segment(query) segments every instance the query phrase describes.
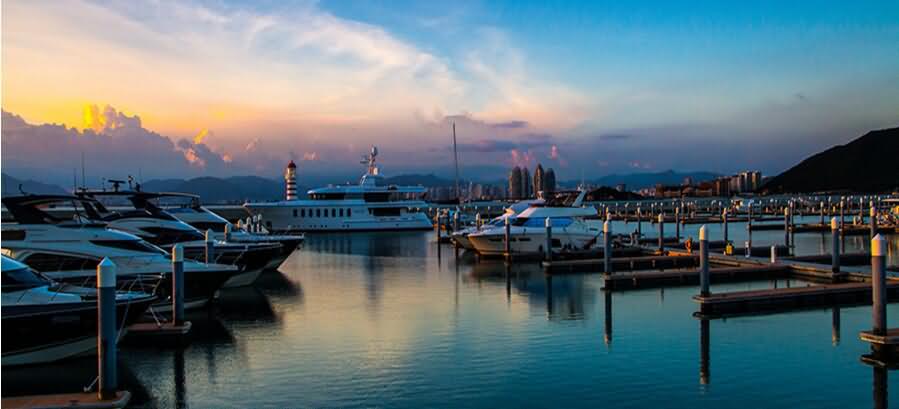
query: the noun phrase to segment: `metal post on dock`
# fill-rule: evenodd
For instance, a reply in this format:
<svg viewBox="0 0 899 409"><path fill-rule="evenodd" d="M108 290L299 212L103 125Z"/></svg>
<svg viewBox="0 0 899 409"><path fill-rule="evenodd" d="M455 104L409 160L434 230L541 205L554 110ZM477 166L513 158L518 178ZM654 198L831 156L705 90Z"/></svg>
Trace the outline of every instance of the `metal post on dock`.
<svg viewBox="0 0 899 409"><path fill-rule="evenodd" d="M844 223L845 199L841 197L840 203L839 206L839 215L840 217L839 222L839 226L841 234L844 234Z"/></svg>
<svg viewBox="0 0 899 409"><path fill-rule="evenodd" d="M748 207L748 216L747 227L748 241L750 249L751 249L752 245L752 233L753 211L753 207L751 202Z"/></svg>
<svg viewBox="0 0 899 409"><path fill-rule="evenodd" d="M545 248L545 259L548 263L552 261L552 221L550 217L546 217L545 220L546 237Z"/></svg>
<svg viewBox="0 0 899 409"><path fill-rule="evenodd" d="M675 219L676 239L679 244L680 242L680 217L681 213L680 208L681 207L677 206L675 208Z"/></svg>
<svg viewBox="0 0 899 409"><path fill-rule="evenodd" d="M637 241L639 244L639 241L642 236L642 216L641 207L638 206L636 211L637 223Z"/></svg>
<svg viewBox="0 0 899 409"><path fill-rule="evenodd" d="M659 231L659 237L658 242L659 252L662 253L664 252L664 213L659 213L658 217Z"/></svg>
<svg viewBox="0 0 899 409"><path fill-rule="evenodd" d="M435 232L436 236L437 250L438 258L440 258L442 250L441 243L441 216L438 208L435 214Z"/></svg>
<svg viewBox="0 0 899 409"><path fill-rule="evenodd" d="M511 229L510 218L505 218L504 231L504 246L505 256L507 259L511 258L511 245L510 241L511 237Z"/></svg>
<svg viewBox="0 0 899 409"><path fill-rule="evenodd" d="M789 249L790 243L790 211L789 207L784 207L784 229L785 235L784 240L784 245Z"/></svg>
<svg viewBox="0 0 899 409"><path fill-rule="evenodd" d="M776 245L771 245L770 250L770 263L774 265L777 261L777 256Z"/></svg>
<svg viewBox="0 0 899 409"><path fill-rule="evenodd" d="M183 248L182 244L175 244L172 250L172 296L173 302L172 306L173 310L173 323L176 327L182 325L184 321L184 261Z"/></svg>
<svg viewBox="0 0 899 409"><path fill-rule="evenodd" d="M709 249L707 232L707 228L704 224L699 230L700 258L700 287L701 285L700 294L702 296L707 296L710 294L709 289Z"/></svg>
<svg viewBox="0 0 899 409"><path fill-rule="evenodd" d="M876 207L872 205L870 208L870 237L873 239L877 234L877 211Z"/></svg>
<svg viewBox="0 0 899 409"><path fill-rule="evenodd" d="M459 227L459 208L457 207L454 213L453 218L453 232L454 232L458 231Z"/></svg>
<svg viewBox="0 0 899 409"><path fill-rule="evenodd" d="M831 218L832 247L832 272L835 276L840 273L840 254L839 231L839 224L836 217Z"/></svg>
<svg viewBox="0 0 899 409"><path fill-rule="evenodd" d="M211 229L207 229L205 233L205 261L207 264L214 263L215 259L214 250L214 245L215 245L213 233Z"/></svg>
<svg viewBox="0 0 899 409"><path fill-rule="evenodd" d="M823 201L821 201L820 204L820 225L822 225L822 227L825 223L825 205Z"/></svg>
<svg viewBox="0 0 899 409"><path fill-rule="evenodd" d="M480 230L482 221L480 212L477 212L475 218L475 224L477 229Z"/></svg>
<svg viewBox="0 0 899 409"><path fill-rule="evenodd" d="M230 223L226 223L224 227L224 241L227 242L231 241L231 227Z"/></svg>
<svg viewBox="0 0 899 409"><path fill-rule="evenodd" d="M104 258L97 266L97 300L98 322L99 326L97 344L99 385L98 397L101 401L115 398L117 391L117 358L116 293L117 267L110 259Z"/></svg>
<svg viewBox="0 0 899 409"><path fill-rule="evenodd" d="M725 206L725 208L722 213L723 227L723 235L725 246L729 243L729 239L728 218L728 210Z"/></svg>
<svg viewBox="0 0 899 409"><path fill-rule="evenodd" d="M604 247L604 271L607 275L612 273L612 264L611 260L612 254L611 224L608 220L603 223Z"/></svg>
<svg viewBox="0 0 899 409"><path fill-rule="evenodd" d="M871 240L871 260L872 282L872 331L874 335L885 335L887 328L887 313L886 306L888 301L887 297L886 278L886 254L887 244L883 237L878 234Z"/></svg>

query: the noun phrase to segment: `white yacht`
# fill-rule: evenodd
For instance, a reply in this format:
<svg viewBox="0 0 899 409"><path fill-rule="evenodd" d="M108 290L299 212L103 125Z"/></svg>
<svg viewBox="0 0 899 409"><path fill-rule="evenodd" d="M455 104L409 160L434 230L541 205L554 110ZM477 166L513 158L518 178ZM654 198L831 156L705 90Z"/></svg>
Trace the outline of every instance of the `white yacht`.
<svg viewBox="0 0 899 409"><path fill-rule="evenodd" d="M450 239L460 247L467 250L475 250L468 237L471 234L479 231L496 227L503 227L506 218L514 218L517 214L533 205L541 205L544 203L543 199L538 199L534 200L522 201L517 202L506 208L503 214L490 220L480 226L473 226L451 233Z"/></svg>
<svg viewBox="0 0 899 409"><path fill-rule="evenodd" d="M376 164L377 148L372 146L371 154L364 156L363 164L367 164L367 170L357 185L334 185L307 191L309 199L298 199L295 194L295 178L296 166L291 162L288 166L285 177L287 181L287 196L285 201L248 203L244 205L250 213L261 215L267 229L274 232L317 231L355 231L410 230L431 229L432 225L427 215L417 210L428 205L422 200L427 190L420 186L405 186L387 185Z"/></svg>
<svg viewBox="0 0 899 409"><path fill-rule="evenodd" d="M86 210L91 203L96 206L98 202L83 197L56 195L29 195L3 198L3 203L16 222L2 224L2 253L28 265L53 280L89 287L96 283L96 266L106 256L118 266L117 282L120 288L151 292L159 297L158 310L165 310L171 307L171 302L166 300L171 292L171 256L166 251L131 234L107 228L106 223L101 223L84 216ZM184 259L185 308L201 307L206 304L223 284L240 271L234 265L210 264ZM42 210L47 207L60 204L69 205L77 212L71 221L59 219Z"/></svg>
<svg viewBox="0 0 899 409"><path fill-rule="evenodd" d="M596 244L602 230L596 225L587 221L587 217L597 216L597 210L591 206L582 206L585 191L581 191L574 200L571 200L572 195L564 195L548 201L544 204L533 204L513 217L509 217L510 225L510 251L515 254L543 254L546 240L545 219L550 218L552 223L552 246L555 251L564 251L588 249ZM505 233L505 221L499 225L490 227L468 235L471 244L478 253L485 255L503 255L505 251L504 237Z"/></svg>

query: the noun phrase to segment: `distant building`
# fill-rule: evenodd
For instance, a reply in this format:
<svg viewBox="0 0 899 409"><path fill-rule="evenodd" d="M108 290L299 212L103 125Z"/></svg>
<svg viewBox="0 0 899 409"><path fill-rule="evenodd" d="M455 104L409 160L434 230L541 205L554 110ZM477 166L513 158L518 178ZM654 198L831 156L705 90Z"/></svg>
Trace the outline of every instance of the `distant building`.
<svg viewBox="0 0 899 409"><path fill-rule="evenodd" d="M551 194L556 191L556 179L554 171L552 168L548 168L544 175L544 190L547 194Z"/></svg>
<svg viewBox="0 0 899 409"><path fill-rule="evenodd" d="M544 170L541 164L538 163L537 167L535 169L533 177L533 188L534 192L537 196L541 196L545 190L545 179Z"/></svg>
<svg viewBox="0 0 899 409"><path fill-rule="evenodd" d="M511 171L509 176L509 180L508 197L511 199L519 199L523 197L523 190L522 175L521 168L515 166Z"/></svg>
<svg viewBox="0 0 899 409"><path fill-rule="evenodd" d="M533 192L531 186L531 180L529 170L524 166L521 173L521 188L522 198L526 199L532 197Z"/></svg>

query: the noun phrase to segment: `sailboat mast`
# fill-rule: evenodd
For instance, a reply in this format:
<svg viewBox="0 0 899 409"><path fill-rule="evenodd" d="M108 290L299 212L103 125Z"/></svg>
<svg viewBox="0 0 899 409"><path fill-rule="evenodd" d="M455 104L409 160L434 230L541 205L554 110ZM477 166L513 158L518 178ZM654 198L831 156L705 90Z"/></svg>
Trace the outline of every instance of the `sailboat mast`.
<svg viewBox="0 0 899 409"><path fill-rule="evenodd" d="M453 144L454 154L455 176L455 195L457 201L461 202L460 190L459 179L459 172L458 157L456 137L455 123L453 121Z"/></svg>

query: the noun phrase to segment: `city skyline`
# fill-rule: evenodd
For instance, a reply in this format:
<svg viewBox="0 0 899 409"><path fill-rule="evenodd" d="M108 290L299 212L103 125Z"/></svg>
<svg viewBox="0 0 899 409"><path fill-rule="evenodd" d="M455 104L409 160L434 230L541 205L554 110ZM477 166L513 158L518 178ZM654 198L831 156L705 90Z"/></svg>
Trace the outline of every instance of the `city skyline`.
<svg viewBox="0 0 899 409"><path fill-rule="evenodd" d="M300 176L336 173L337 179L358 176L357 158L372 145L379 145L388 174L419 173L452 174L451 123L458 127L462 177L473 179L497 178L513 165L552 166L561 181L612 174L672 170L732 173L751 168L774 175L813 153L849 141L870 130L896 126L899 109L899 6L891 2L724 5L713 3L678 4L663 2L573 4L569 3L470 2L452 7L414 2L298 2L294 3L162 2L139 6L122 2L4 2L3 6L3 172L26 178L35 163L56 163L54 169L35 172L54 181L67 180L85 152L95 175L126 171L149 178L244 175L278 176L289 159L298 162Z"/></svg>

